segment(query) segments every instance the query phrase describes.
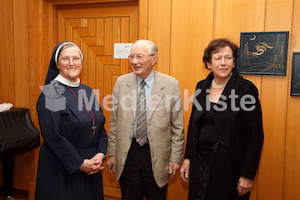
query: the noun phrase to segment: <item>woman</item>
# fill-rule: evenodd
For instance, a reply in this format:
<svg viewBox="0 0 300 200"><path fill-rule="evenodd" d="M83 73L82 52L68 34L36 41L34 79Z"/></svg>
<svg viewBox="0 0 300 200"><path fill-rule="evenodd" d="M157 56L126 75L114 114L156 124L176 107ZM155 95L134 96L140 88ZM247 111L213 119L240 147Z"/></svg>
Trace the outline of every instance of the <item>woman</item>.
<svg viewBox="0 0 300 200"><path fill-rule="evenodd" d="M192 111L189 123L185 157L181 170L181 176L184 182L189 182L189 199L193 200L212 199L232 200L241 199L249 199L249 195L259 162L263 141L262 114L257 89L254 84L240 76L235 67L236 62L238 58L238 46L226 39L217 39L210 42L204 53L203 62L206 64L206 68L212 71L205 80L198 82L196 89Z"/></svg>
<svg viewBox="0 0 300 200"><path fill-rule="evenodd" d="M107 146L107 135L104 127L105 119L99 105L91 88L81 83L79 77L82 68L83 58L82 52L76 44L69 42L61 42L54 48L44 88L37 102L37 109L40 127L44 142L41 146L39 156L35 200L99 200L103 199L103 191L101 170L103 169L102 162L105 157Z"/></svg>

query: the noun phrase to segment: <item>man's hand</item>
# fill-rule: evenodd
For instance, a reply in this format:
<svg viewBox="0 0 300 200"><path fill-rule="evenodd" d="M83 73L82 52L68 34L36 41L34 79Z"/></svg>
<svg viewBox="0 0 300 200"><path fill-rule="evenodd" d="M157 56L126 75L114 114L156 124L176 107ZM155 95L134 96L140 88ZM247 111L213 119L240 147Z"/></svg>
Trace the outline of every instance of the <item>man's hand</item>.
<svg viewBox="0 0 300 200"><path fill-rule="evenodd" d="M173 162L169 162L169 173L170 177L172 177L177 174L178 171L180 167L180 164L178 163Z"/></svg>
<svg viewBox="0 0 300 200"><path fill-rule="evenodd" d="M107 161L106 163L107 167L107 171L112 174L116 172L116 157L110 157Z"/></svg>

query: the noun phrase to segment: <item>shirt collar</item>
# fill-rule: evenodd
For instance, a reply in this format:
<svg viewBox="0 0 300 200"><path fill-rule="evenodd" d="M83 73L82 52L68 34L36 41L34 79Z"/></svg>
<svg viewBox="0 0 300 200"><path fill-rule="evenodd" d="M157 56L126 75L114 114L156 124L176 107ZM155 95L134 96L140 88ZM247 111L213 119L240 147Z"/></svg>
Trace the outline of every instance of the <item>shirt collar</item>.
<svg viewBox="0 0 300 200"><path fill-rule="evenodd" d="M72 82L65 78L59 74L58 74L56 78L53 80L56 80L61 83L68 86L73 87L79 87L80 83L80 79L78 78L79 79L75 82Z"/></svg>
<svg viewBox="0 0 300 200"><path fill-rule="evenodd" d="M144 80L147 86L149 87L153 84L155 72L154 68L151 73L144 79L141 78L137 76L137 82L139 88L140 86L142 81Z"/></svg>

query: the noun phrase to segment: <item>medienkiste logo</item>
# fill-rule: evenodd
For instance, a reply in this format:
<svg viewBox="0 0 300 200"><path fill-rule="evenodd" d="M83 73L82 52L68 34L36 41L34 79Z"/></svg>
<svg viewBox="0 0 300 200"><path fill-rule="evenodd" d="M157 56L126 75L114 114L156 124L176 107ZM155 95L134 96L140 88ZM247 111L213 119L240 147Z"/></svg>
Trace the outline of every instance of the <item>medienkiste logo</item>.
<svg viewBox="0 0 300 200"><path fill-rule="evenodd" d="M188 111L191 103L194 105L197 110L202 111L204 108L208 111L213 108L217 111L225 111L229 108L233 111L237 111L241 110L246 111L252 111L255 109L256 99L253 95L247 94L240 97L237 95L235 90L232 90L228 97L221 95L217 105L210 105L209 94L210 90L202 91L198 89L190 95L189 90L185 88L182 103L181 100L181 96L175 95L167 95L159 96L155 94L150 96L147 104L148 110L153 110L157 111L162 110L168 111L169 110L181 110ZM55 80L48 84L40 87L45 96L45 107L53 112L61 111L66 109L66 98L64 94L66 89L69 89L61 85ZM136 103L137 91L135 88L131 93L118 98L111 94L104 96L101 102L104 110L109 111L113 111L117 109L121 109L127 111L131 110L136 111ZM92 107L98 112L100 109L99 100L100 93L98 89L94 89L89 98L84 89L79 89L78 94L78 110L82 111L85 107L89 112ZM201 105L197 97L203 92L205 92L205 105Z"/></svg>

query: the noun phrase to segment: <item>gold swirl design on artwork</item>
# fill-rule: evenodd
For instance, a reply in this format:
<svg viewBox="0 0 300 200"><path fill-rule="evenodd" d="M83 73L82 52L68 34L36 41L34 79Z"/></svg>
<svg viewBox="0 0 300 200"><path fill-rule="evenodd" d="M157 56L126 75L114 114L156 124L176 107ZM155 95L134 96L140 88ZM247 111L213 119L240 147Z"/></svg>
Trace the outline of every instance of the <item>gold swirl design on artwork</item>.
<svg viewBox="0 0 300 200"><path fill-rule="evenodd" d="M260 42L255 45L256 51L254 52L249 52L249 55L252 56L259 56L263 54L268 48L271 49L275 48L274 47L267 44L263 42Z"/></svg>
<svg viewBox="0 0 300 200"><path fill-rule="evenodd" d="M296 91L297 90L300 89L300 82L298 82L294 84L293 87ZM299 74L298 73L298 75L299 75Z"/></svg>
<svg viewBox="0 0 300 200"><path fill-rule="evenodd" d="M248 38L253 41L254 40L256 39L256 35L255 34L253 38Z"/></svg>

